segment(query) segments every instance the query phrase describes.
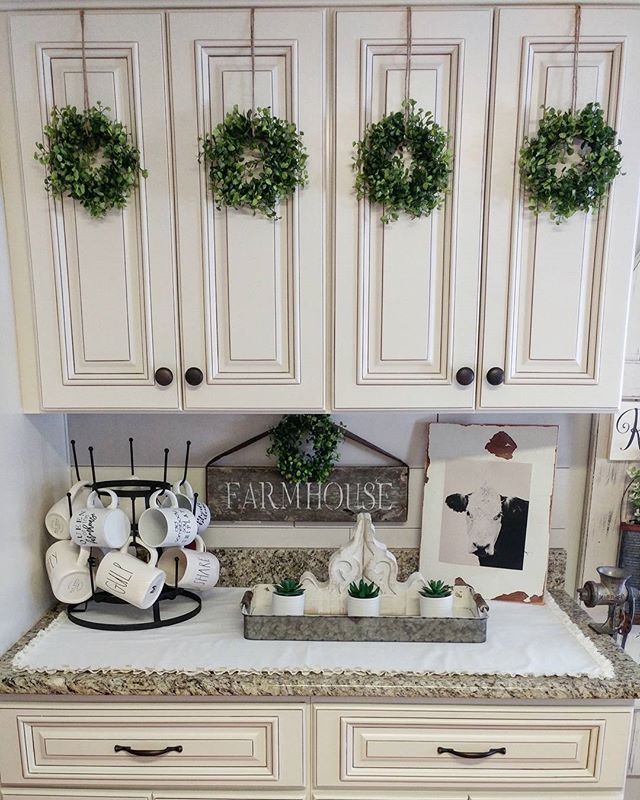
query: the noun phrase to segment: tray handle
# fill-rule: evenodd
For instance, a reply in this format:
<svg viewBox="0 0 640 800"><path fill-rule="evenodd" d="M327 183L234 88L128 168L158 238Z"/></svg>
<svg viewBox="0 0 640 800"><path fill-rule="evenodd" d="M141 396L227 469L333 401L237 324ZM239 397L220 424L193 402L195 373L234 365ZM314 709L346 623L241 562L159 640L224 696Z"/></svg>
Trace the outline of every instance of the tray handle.
<svg viewBox="0 0 640 800"><path fill-rule="evenodd" d="M473 598L480 613L483 614L489 611L489 606L480 593L476 592L471 586Z"/></svg>
<svg viewBox="0 0 640 800"><path fill-rule="evenodd" d="M241 600L240 607L243 614L248 615L250 614L250 610L253 597L253 591L247 590L244 594Z"/></svg>

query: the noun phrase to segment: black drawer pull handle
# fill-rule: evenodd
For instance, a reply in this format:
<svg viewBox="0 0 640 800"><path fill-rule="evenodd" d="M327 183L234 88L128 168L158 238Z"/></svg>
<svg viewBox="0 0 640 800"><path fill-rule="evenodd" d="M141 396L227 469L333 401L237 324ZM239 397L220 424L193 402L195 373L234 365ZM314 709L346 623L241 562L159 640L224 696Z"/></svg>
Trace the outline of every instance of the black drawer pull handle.
<svg viewBox="0 0 640 800"><path fill-rule="evenodd" d="M437 747L437 754L450 754L461 758L472 759L480 759L489 757L496 754L506 755L506 747L496 748L492 748L484 752L471 752L459 751L452 748Z"/></svg>
<svg viewBox="0 0 640 800"><path fill-rule="evenodd" d="M172 752L182 753L183 749L182 745L172 746L168 746L162 749L152 750L154 749L135 749L129 746L114 745L114 752L125 752L135 756L144 757L157 757Z"/></svg>

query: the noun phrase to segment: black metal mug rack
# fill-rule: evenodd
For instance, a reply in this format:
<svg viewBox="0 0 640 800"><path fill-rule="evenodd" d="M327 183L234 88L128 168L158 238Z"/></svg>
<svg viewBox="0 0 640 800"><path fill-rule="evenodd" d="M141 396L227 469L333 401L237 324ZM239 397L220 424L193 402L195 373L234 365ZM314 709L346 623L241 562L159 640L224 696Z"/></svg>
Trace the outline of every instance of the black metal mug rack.
<svg viewBox="0 0 640 800"><path fill-rule="evenodd" d="M151 620L117 623L87 618L82 615L101 606L105 607L114 605L129 606L127 602L95 587L95 568L97 563L92 548L89 559L89 566L92 594L90 598L81 603L67 605L66 613L70 621L80 626L96 630L123 631L137 631L153 629L179 624L195 617L202 608L201 598L194 592L178 587L178 558L175 559L175 578L173 586L164 586L157 600L146 611L151 614ZM133 546L137 543L138 529L136 501L143 500L145 509L149 507L149 498L155 491L171 489L171 485L167 481L168 447L164 452L164 475L162 481L144 480L132 477L121 480L97 481L92 446L89 450L93 478L91 488L99 493L108 489L112 491L121 499L131 500L132 508L131 534ZM163 615L163 603L166 606L180 597L188 599L192 605L188 610L176 615ZM74 440L71 444L76 475L80 479ZM132 476L134 471L133 456L133 439L129 440ZM185 481L187 468L190 442L187 442L187 450L185 464Z"/></svg>

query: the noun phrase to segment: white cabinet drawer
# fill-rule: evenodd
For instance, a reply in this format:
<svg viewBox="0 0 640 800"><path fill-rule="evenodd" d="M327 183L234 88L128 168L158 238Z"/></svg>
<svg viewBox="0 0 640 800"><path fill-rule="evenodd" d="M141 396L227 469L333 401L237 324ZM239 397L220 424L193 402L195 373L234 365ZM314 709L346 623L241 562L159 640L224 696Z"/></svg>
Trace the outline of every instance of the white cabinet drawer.
<svg viewBox="0 0 640 800"><path fill-rule="evenodd" d="M146 794L133 794L130 792L103 790L90 791L86 792L79 790L65 790L58 791L45 791L37 792L18 790L7 792L3 792L2 796L3 800L150 800L150 795Z"/></svg>
<svg viewBox="0 0 640 800"><path fill-rule="evenodd" d="M79 786L107 785L116 787L131 785L197 787L233 786L298 787L304 785L305 707L292 704L181 704L166 705L96 704L17 706L0 709L0 771L4 785ZM143 751L161 751L167 748L180 748L150 757L122 751L122 747Z"/></svg>
<svg viewBox="0 0 640 800"><path fill-rule="evenodd" d="M465 788L500 785L607 788L620 788L624 783L626 752L631 717L629 709L585 707L578 708L516 707L326 705L315 707L316 751L316 785L320 787L365 787L395 785L438 787L463 783ZM450 753L449 749L465 753L483 754L495 749L503 750L487 757L467 758Z"/></svg>

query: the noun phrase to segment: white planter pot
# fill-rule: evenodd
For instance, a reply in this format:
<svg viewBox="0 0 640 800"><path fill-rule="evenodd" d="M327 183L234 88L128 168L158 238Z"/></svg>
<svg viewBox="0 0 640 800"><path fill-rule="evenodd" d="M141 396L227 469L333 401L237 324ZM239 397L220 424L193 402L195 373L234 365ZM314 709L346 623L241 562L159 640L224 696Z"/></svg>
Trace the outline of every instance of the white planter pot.
<svg viewBox="0 0 640 800"><path fill-rule="evenodd" d="M420 596L420 613L422 617L453 617L453 594L447 597L441 597L437 598Z"/></svg>
<svg viewBox="0 0 640 800"><path fill-rule="evenodd" d="M290 596L280 595L273 592L272 599L272 614L278 616L299 616L304 615L305 601L305 594Z"/></svg>
<svg viewBox="0 0 640 800"><path fill-rule="evenodd" d="M347 599L347 610L348 616L355 617L378 617L380 609L380 595L370 598L354 598L349 595Z"/></svg>

